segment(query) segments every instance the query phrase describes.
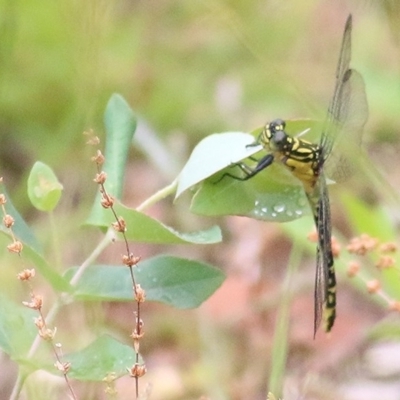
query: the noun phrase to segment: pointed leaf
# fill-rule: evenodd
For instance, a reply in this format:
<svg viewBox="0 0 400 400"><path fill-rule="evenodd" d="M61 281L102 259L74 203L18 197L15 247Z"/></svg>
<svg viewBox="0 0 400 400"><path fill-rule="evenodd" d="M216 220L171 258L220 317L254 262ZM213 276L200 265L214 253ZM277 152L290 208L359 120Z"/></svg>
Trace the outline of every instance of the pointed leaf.
<svg viewBox="0 0 400 400"><path fill-rule="evenodd" d="M157 301L179 308L192 308L197 307L219 288L224 279L224 274L218 269L210 265L193 260L184 259L171 256L159 256L141 262L134 270L136 280L146 292L146 300ZM83 274L76 287L75 295L76 299L96 301L132 301L132 284L129 271L127 267L99 265L88 268ZM69 280L77 269L72 269L67 272L66 276Z"/></svg>
<svg viewBox="0 0 400 400"><path fill-rule="evenodd" d="M104 120L106 131L105 162L103 170L107 173L107 180L105 184L107 190L109 194L119 199L121 198L125 171L128 154L133 136L136 129L137 121L135 116L131 108L122 96L118 94L113 94L110 99L106 107ZM87 223L92 224L98 219L98 215L101 214L102 208L100 204L100 194L98 194Z"/></svg>
<svg viewBox="0 0 400 400"><path fill-rule="evenodd" d="M184 191L221 170L245 158L249 157L262 149L261 146L246 147L254 142L254 136L246 133L236 132L230 132L226 133L212 134L201 141L194 149L189 159L182 170L179 176L176 198L180 196Z"/></svg>
<svg viewBox="0 0 400 400"><path fill-rule="evenodd" d="M128 239L140 242L155 243L183 244L187 243L206 244L221 242L222 238L219 227L214 226L207 230L188 233L181 233L142 213L133 209L128 208L117 202L114 205L117 215L125 220L127 227L126 235ZM103 209L97 214L96 221L92 221L92 225L104 227L109 227L115 220L113 214L108 209Z"/></svg>

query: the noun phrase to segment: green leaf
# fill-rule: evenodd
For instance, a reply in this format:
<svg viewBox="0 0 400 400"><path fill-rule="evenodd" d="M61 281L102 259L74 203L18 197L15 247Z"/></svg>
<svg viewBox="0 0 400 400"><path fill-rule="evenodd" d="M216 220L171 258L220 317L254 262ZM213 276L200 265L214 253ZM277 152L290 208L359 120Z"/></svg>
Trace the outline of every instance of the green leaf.
<svg viewBox="0 0 400 400"><path fill-rule="evenodd" d="M260 146L247 146L254 143L254 137L260 134L263 128L257 128L250 134L231 132L224 134L214 134L201 141L191 155L179 178L177 197L189 187L201 183L194 193L191 206L191 211L198 214L210 216L229 215L249 216L256 219L279 222L284 222L293 220L310 213L309 206L301 182L293 176L291 172L280 163L276 162L254 177L246 181L236 180L228 176L222 176L227 173L238 177L243 176L243 172L239 168L232 165L251 155L259 160L268 153ZM308 131L306 139L311 140L320 132L318 123L308 120L293 120L287 122L286 130L288 134L296 135ZM258 161L246 160L245 163L251 167L255 167Z"/></svg>
<svg viewBox="0 0 400 400"><path fill-rule="evenodd" d="M393 220L381 206L372 206L364 202L364 201L348 192L342 192L341 199L349 220L353 228L353 230L359 234L366 233L371 236L379 238L382 241L396 241L397 237L396 230L393 223Z"/></svg>
<svg viewBox="0 0 400 400"><path fill-rule="evenodd" d="M15 222L13 228L14 233L18 239L24 244L23 255L33 262L43 276L54 289L61 291L66 291L70 288L68 282L63 279L47 262L43 257L41 247L36 238L31 230L14 207L3 183L0 183L1 192L5 194L7 201L5 205L6 212L14 218ZM10 237L11 237L10 232L2 223L0 229L3 233Z"/></svg>
<svg viewBox="0 0 400 400"><path fill-rule="evenodd" d="M227 177L217 183L208 180L197 190L192 199L191 211L198 214L207 216L236 215L245 216L261 220L279 222L287 222L311 213L303 188L293 176L279 165L273 164L264 172L247 181L240 181ZM232 174L240 174L240 170L236 168L232 170Z"/></svg>
<svg viewBox="0 0 400 400"><path fill-rule="evenodd" d="M42 251L40 245L35 236L33 232L26 223L22 217L18 212L14 206L3 182L0 182L0 191L4 194L6 198L6 202L4 205L7 214L11 215L14 219L14 224L12 228L15 235L23 244L29 246L36 251L38 252ZM11 237L9 229L4 226L4 224L0 224L0 231Z"/></svg>
<svg viewBox="0 0 400 400"><path fill-rule="evenodd" d="M193 308L197 307L216 291L224 279L224 274L218 269L210 265L196 261L169 256L159 256L141 262L134 270L136 280L146 291L146 299L150 301L158 301L179 308ZM76 287L75 298L80 300L101 301L132 301L133 295L129 269L123 266L113 266L99 265L88 268L83 274ZM70 280L77 269L76 268L68 270L66 276Z"/></svg>
<svg viewBox="0 0 400 400"><path fill-rule="evenodd" d="M176 198L180 196L184 191L230 165L250 156L261 150L261 146L246 147L254 142L254 136L246 133L236 132L229 132L227 133L212 134L201 141L194 149L189 159L182 170L179 176Z"/></svg>
<svg viewBox="0 0 400 400"><path fill-rule="evenodd" d="M59 182L56 176L51 168L42 162L36 162L30 172L28 179L28 195L30 200L34 207L42 211L52 211L57 205L61 195L63 187Z"/></svg>
<svg viewBox="0 0 400 400"><path fill-rule="evenodd" d="M29 309L16 304L12 302L2 295L0 298L0 348L13 359L21 359L25 358L34 339L37 333L37 329L34 323L34 318L38 316L36 313Z"/></svg>
<svg viewBox="0 0 400 400"><path fill-rule="evenodd" d="M113 94L107 104L104 119L107 138L105 150L105 160L104 169L107 173L108 178L106 184L106 188L114 196L120 199L122 194L124 176L127 159L130 147L137 124L136 118L130 106L122 96L118 94Z"/></svg>
<svg viewBox="0 0 400 400"><path fill-rule="evenodd" d="M219 227L214 226L207 230L188 233L181 233L142 213L133 209L128 208L115 201L114 208L118 216L125 220L127 227L126 235L129 240L151 243L176 244L184 244L188 243L203 244L207 244L220 242L222 238ZM116 220L109 209L103 209L97 215L96 220L90 224L102 227L108 227Z"/></svg>
<svg viewBox="0 0 400 400"><path fill-rule="evenodd" d="M118 377L127 374L127 368L129 368L136 362L136 355L132 346L128 346L119 342L113 338L107 335L102 335L83 350L65 355L65 360L71 363L71 368L68 375L70 378L82 381L100 381L110 373L114 373Z"/></svg>
<svg viewBox="0 0 400 400"><path fill-rule="evenodd" d="M123 188L125 169L131 143L137 124L136 118L131 108L122 96L118 94L113 94L110 99L106 107L104 118L106 133L105 156L105 161L103 170L107 173L107 179L105 185L107 192L111 195L119 199L121 198ZM100 204L100 194L98 193L93 207L87 223L92 225L98 218L98 214L101 213L102 208Z"/></svg>

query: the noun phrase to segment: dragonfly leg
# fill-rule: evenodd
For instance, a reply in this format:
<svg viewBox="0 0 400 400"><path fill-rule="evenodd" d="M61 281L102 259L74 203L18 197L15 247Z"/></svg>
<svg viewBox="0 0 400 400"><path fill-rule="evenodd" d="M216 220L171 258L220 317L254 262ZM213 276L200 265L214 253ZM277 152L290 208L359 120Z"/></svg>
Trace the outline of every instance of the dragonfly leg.
<svg viewBox="0 0 400 400"><path fill-rule="evenodd" d="M244 172L244 176L236 176L227 172L223 174L219 180L214 183L217 183L227 176L237 180L245 181L253 177L273 163L274 157L272 154L268 154L260 159L257 164L253 169L244 163L239 163L231 165L236 166L240 168Z"/></svg>

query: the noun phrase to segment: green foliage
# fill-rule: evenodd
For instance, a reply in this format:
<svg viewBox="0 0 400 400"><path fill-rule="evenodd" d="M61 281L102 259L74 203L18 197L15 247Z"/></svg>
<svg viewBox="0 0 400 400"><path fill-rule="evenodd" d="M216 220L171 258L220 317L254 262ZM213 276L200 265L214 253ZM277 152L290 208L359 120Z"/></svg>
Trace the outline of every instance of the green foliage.
<svg viewBox="0 0 400 400"><path fill-rule="evenodd" d="M37 332L36 328L33 323L33 319L35 315L34 311L28 309L17 304L1 295L0 302L0 348L14 360L24 360L29 349Z"/></svg>
<svg viewBox="0 0 400 400"><path fill-rule="evenodd" d="M70 373L71 378L81 381L100 381L108 375L112 373L119 377L126 374L126 367L134 364L136 360L136 356L132 347L121 343L115 339L107 335L103 335L94 340L89 346L76 352L68 354L65 358L72 366Z"/></svg>
<svg viewBox="0 0 400 400"><path fill-rule="evenodd" d="M195 148L180 174L178 182L177 197L190 187L198 185L194 192L191 207L192 212L206 216L233 215L246 216L266 221L283 222L294 220L310 213L308 203L302 187L292 174L280 165L273 164L260 174L247 181L236 180L223 174L228 173L239 177L244 175L234 164L254 155L258 160L265 155L265 151L259 146L250 146L263 128L258 128L250 134L235 132L223 133L210 135L201 141ZM305 120L287 121L287 131L294 135L307 131L307 138L315 136L318 126L313 121ZM248 165L254 167L257 163L252 160L244 160Z"/></svg>
<svg viewBox="0 0 400 400"><path fill-rule="evenodd" d="M98 197L89 214L87 201L92 201L95 185L91 184L93 168L82 142L81 132L92 127L101 138L103 113L107 142L105 170L108 174L107 189L120 200L124 181L126 157L136 125L136 117L122 96L109 94L119 91L164 141L169 157L168 164L179 163L186 157L182 152L210 132L227 132L218 143L209 141L195 163L186 165L180 177L178 194L192 190L191 211L207 216L240 215L271 221L288 221L309 211L297 185L274 166L249 182L238 182L227 177L216 183L225 172L241 174L229 164L243 159L251 166L253 161L245 159L253 149L243 149L242 142L253 139L243 132L272 118L318 114L330 92L337 54L331 38L338 32L348 10L334 8L334 3L308 2L275 3L258 1L212 2L142 2L68 1L62 2L0 2L0 106L1 113L0 164L10 194L0 185L7 198L6 211L15 218L14 233L24 244L22 268L34 266L44 293L54 293L57 300L70 301L73 309L78 299L78 288L99 274L101 289L85 286L86 293L98 304L103 299L118 299L119 289L127 296L126 268L97 264L98 251L89 256L99 227L104 230L112 220L111 214L99 206ZM353 233L367 232L384 240L398 240L395 219L398 202L388 211L384 190L397 168L398 115L397 64L398 46L390 35L398 36L398 12L392 0L375 3L362 15L354 11L354 34L353 49L355 65L365 77L370 106L370 117L367 142L373 156L368 162L386 171L388 176L373 183L364 177L368 187L357 197L369 197L369 203L359 201L355 195L344 196L340 211L349 219ZM215 270L196 261L161 255L159 259L169 266L163 270L161 263L156 270L162 285L152 287L144 267L152 268L154 258L144 259L137 269L139 283L147 281L148 299L162 301L163 290L170 296L175 281L183 289L185 304L197 304L217 288L223 276ZM116 202L117 213L127 220L129 240L157 244L157 252L167 245L216 243L222 239L218 227L194 233L178 232L169 225L186 230L185 224L170 217L162 221ZM57 231L27 204L26 185L28 171L35 160L42 160L55 169L66 190L55 213L61 222L64 211L68 213L67 223L58 223L59 243L51 250L67 261L65 266L54 262L47 235L57 242ZM20 367L45 368L53 373L51 355L29 359L25 357L34 334L31 310L21 310L12 300L2 298L0 346ZM88 347L88 353L78 349L72 355L71 377L81 380L94 379L111 370L125 372L117 360L131 363L132 349L113 339L99 335ZM227 383L206 363L218 386L216 397L233 397L220 392L228 391L240 381L246 354L232 350L233 379ZM301 218L281 226L289 238L298 240L314 257L315 246L304 238L312 226L312 218ZM393 270L375 271L372 259L370 268L361 271L366 280L383 276L383 291L399 297L398 277ZM73 287L69 282L80 257L87 255L89 267ZM88 216L82 243L69 247L81 237L69 234L72 225L77 233L83 211ZM351 257L344 252L335 263L342 280L346 279L346 263ZM365 283L358 278L347 281L365 295ZM3 282L7 282L11 264L4 253ZM207 258L232 261L220 251L203 255ZM74 332L85 341L84 327L73 322ZM47 212L58 202L54 198L43 206ZM241 329L241 343L252 343ZM206 347L215 342L216 334L204 341ZM320 12L332 17L321 25ZM275 261L272 253L263 254L263 260ZM371 300L387 305L380 297L370 295ZM209 379L202 391L213 392ZM320 353L324 355L336 342L332 341ZM399 326L394 318L392 330L397 332ZM144 156L134 149L135 160ZM10 237L8 230L1 226L0 231ZM162 167L154 175L164 176ZM296 346L289 351L296 358ZM251 363L260 370L257 359ZM21 214L12 206L11 197ZM379 337L389 330L383 327ZM324 390L324 381L316 383ZM244 154L235 156L236 148ZM201 274L207 277L202 285ZM264 361L269 354L260 354Z"/></svg>
<svg viewBox="0 0 400 400"><path fill-rule="evenodd" d="M5 210L14 216L17 225L15 231L24 246L22 255L33 263L48 285L58 294L58 298L49 314L55 315L63 304L85 301L100 303L106 301L120 301L131 302L134 297L129 271L126 266L99 265L86 261L79 267L69 268L63 277L55 271L48 257L41 248L33 232L16 211L8 197ZM224 274L213 266L193 260L165 255L160 255L143 261L134 269L135 281L145 290L147 301L156 301L181 309L198 307L202 303L220 286L224 279ZM128 151L136 126L136 120L132 111L121 95L113 95L107 105L105 113L106 136L106 163L104 167L107 172L106 190L109 194L121 196ZM132 366L136 361L136 355L133 348L122 344L117 340L108 336L100 336L89 344L86 348L69 354L64 361L72 362L71 375L74 379L86 381L90 380L101 381L107 374L114 373L117 377L126 374L126 368ZM37 356L34 350L29 358L27 354L37 330L32 321L33 311L15 305L5 298L1 303L2 307L0 321L0 349L25 367L21 372L25 376L37 369L45 369L51 373L58 374L47 357ZM216 227L197 232L180 233L143 213L126 207L119 203L115 203L114 212L119 216L124 218L127 228L125 237L129 240L161 244L206 244L219 242L221 238L220 228ZM61 186L49 166L39 162L34 165L28 180L28 193L33 204L40 210L51 211L57 205L61 192ZM106 228L116 220L111 210L99 207L99 195L85 225ZM2 227L4 234L10 235L10 231ZM109 241L103 241L98 246L107 245ZM47 327L51 325L52 320L46 320Z"/></svg>
<svg viewBox="0 0 400 400"><path fill-rule="evenodd" d="M63 187L59 182L56 176L51 168L42 162L36 162L32 168L28 180L28 195L31 202L38 210L50 212L56 207L60 199Z"/></svg>
<svg viewBox="0 0 400 400"><path fill-rule="evenodd" d="M221 285L224 279L224 274L214 267L197 261L163 255L142 261L135 271L135 278L146 291L146 299L150 301L156 301L181 309L198 307L203 302ZM104 265L94 265L87 269L74 289L74 299L89 301L132 301L132 286L128 269L122 266ZM66 277L72 277L77 268L73 268L66 273Z"/></svg>
<svg viewBox="0 0 400 400"><path fill-rule="evenodd" d="M107 173L107 177L106 188L117 199L121 199L128 152L136 129L137 121L132 110L120 94L113 94L107 104L104 120L106 131L105 166L102 166L102 170ZM90 215L87 222L89 225L97 222L102 211L100 203L100 193L98 193Z"/></svg>

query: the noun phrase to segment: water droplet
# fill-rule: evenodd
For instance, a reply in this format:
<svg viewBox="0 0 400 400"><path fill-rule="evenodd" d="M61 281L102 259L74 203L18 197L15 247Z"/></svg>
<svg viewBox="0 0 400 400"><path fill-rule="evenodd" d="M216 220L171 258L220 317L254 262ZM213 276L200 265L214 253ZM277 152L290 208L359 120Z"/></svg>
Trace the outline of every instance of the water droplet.
<svg viewBox="0 0 400 400"><path fill-rule="evenodd" d="M279 203L277 204L273 207L273 208L276 213L283 213L281 212L285 211L286 207L283 203Z"/></svg>
<svg viewBox="0 0 400 400"><path fill-rule="evenodd" d="M272 211L271 216L275 218L277 215L277 213L273 212Z"/></svg>
<svg viewBox="0 0 400 400"><path fill-rule="evenodd" d="M297 210L296 209L295 214L299 216L303 215L303 211L301 210Z"/></svg>
<svg viewBox="0 0 400 400"><path fill-rule="evenodd" d="M262 207L261 210L261 212L266 214L268 211L267 207Z"/></svg>
<svg viewBox="0 0 400 400"><path fill-rule="evenodd" d="M293 212L291 210L287 210L289 211L286 211L286 215L290 217L293 216Z"/></svg>

